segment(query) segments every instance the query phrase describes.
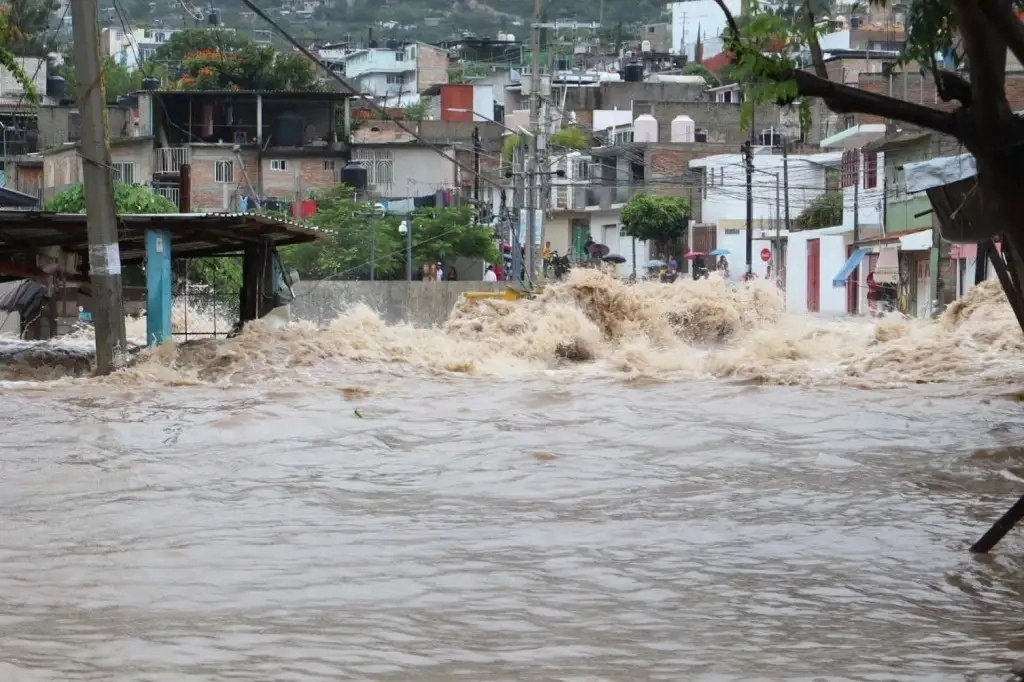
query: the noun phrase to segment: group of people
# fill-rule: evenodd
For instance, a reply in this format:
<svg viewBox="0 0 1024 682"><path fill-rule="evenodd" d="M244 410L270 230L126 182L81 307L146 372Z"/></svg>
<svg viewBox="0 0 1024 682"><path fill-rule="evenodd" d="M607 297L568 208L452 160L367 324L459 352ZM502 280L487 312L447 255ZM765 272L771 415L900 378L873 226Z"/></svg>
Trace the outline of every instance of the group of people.
<svg viewBox="0 0 1024 682"><path fill-rule="evenodd" d="M424 263L418 278L423 281L458 281L458 274L456 268L450 265L446 270L441 261L434 263Z"/></svg>

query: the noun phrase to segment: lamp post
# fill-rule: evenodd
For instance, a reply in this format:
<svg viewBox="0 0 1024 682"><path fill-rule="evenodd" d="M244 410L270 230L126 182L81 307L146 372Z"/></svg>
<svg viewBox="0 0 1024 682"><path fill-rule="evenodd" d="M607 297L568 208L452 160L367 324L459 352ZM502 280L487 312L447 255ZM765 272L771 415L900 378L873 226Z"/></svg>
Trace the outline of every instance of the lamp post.
<svg viewBox="0 0 1024 682"><path fill-rule="evenodd" d="M406 277L408 282L412 281L413 264L412 255L412 215L407 213L407 217L399 224L398 229L399 235L406 235Z"/></svg>

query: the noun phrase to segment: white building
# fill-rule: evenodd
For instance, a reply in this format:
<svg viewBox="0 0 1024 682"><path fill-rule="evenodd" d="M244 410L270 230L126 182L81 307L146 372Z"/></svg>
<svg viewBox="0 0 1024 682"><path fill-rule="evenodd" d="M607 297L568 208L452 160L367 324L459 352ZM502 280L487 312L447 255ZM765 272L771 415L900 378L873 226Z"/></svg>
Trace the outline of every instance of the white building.
<svg viewBox="0 0 1024 682"><path fill-rule="evenodd" d="M746 247L746 172L742 154L721 154L693 160L688 164L691 169L703 169L702 206L702 224L716 226L716 247L729 250L730 278L739 279L745 275ZM786 170L784 157L764 148L760 154L755 147L752 183L754 234L751 257L753 273L758 277L765 278L770 262L781 260L782 241L788 234L784 228L786 195L784 191ZM788 160L789 209L791 221L826 191L828 171L840 163L841 154L789 155Z"/></svg>
<svg viewBox="0 0 1024 682"><path fill-rule="evenodd" d="M116 62L131 71L138 69L142 63L154 57L158 48L170 39L177 31L173 29L156 29L142 28L134 29L127 33L120 28L107 27L101 30L101 54L110 57Z"/></svg>
<svg viewBox="0 0 1024 682"><path fill-rule="evenodd" d="M856 222L857 227L879 231L882 221L885 197L884 182L884 153L864 153L862 148L869 143L880 139L886 135L886 124L858 124L820 141L821 149L837 150L842 153L841 166L844 206L843 225L852 230Z"/></svg>

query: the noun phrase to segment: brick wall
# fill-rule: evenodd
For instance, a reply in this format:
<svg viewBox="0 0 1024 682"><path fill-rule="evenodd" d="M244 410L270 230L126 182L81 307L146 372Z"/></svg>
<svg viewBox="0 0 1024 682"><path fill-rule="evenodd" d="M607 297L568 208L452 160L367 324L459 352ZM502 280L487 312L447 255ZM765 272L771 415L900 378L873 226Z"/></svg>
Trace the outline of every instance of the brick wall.
<svg viewBox="0 0 1024 682"><path fill-rule="evenodd" d="M194 212L219 212L235 209L238 193L248 193L243 170L235 153L230 145L193 145L191 149L191 168L192 178L191 207ZM258 164L256 151L241 151L242 161L252 183L258 187ZM217 179L215 170L218 162L230 162L234 177Z"/></svg>
<svg viewBox="0 0 1024 682"><path fill-rule="evenodd" d="M82 170L82 162L77 145L68 145L58 150L44 154L42 176L42 199L46 201L59 191L83 181ZM111 140L111 162L131 163L135 165L134 180L136 184L147 184L152 180L154 152L152 138L138 138L126 140Z"/></svg>
<svg viewBox="0 0 1024 682"><path fill-rule="evenodd" d="M891 79L872 73L861 73L859 79L859 85L861 89L879 94L892 96L902 100L918 103L948 111L953 110L960 106L958 102L945 103L940 100L937 94L934 81L929 77L916 72L894 72ZM1006 94L1012 110L1024 110L1024 73L1006 73ZM863 114L859 116L859 123L885 123L881 117Z"/></svg>
<svg viewBox="0 0 1024 682"><path fill-rule="evenodd" d="M279 159L263 158L262 166L263 191L266 195L289 201L300 200L309 197L310 192L331 187L339 183L334 179L344 166L344 159L317 157L308 157L302 158L290 157ZM281 163L285 164L282 171Z"/></svg>
<svg viewBox="0 0 1024 682"><path fill-rule="evenodd" d="M422 43L417 43L417 89L420 94L434 85L444 84L448 82L448 52Z"/></svg>

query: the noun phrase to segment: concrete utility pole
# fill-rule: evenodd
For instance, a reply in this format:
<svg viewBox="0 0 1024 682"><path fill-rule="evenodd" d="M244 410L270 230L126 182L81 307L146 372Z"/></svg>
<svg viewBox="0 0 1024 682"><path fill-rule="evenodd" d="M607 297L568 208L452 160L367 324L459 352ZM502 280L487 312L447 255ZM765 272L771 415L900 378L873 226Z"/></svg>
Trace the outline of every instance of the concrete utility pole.
<svg viewBox="0 0 1024 682"><path fill-rule="evenodd" d="M534 7L531 46L531 63L529 109L529 123L531 136L529 142L529 155L525 165L527 193L527 216L528 234L526 238L526 276L531 283L535 277L536 249L539 244L540 228L537 224L537 203L539 191L539 158L540 132L539 118L541 99L541 85L540 68L541 48L540 41L542 28L540 24L542 0L534 0Z"/></svg>
<svg viewBox="0 0 1024 682"><path fill-rule="evenodd" d="M741 150L744 155L744 162L746 173L746 220L745 253L746 277L749 281L752 277L753 206L752 179L754 170L752 148L751 142L744 142Z"/></svg>
<svg viewBox="0 0 1024 682"><path fill-rule="evenodd" d="M89 270L93 304L93 317L98 375L108 374L120 365L127 345L122 294L121 267L111 161L107 136L106 115L99 48L99 13L98 0L75 0L72 4L73 34L73 53L78 75L78 102L81 118L81 134L80 153L82 158L89 248Z"/></svg>
<svg viewBox="0 0 1024 682"><path fill-rule="evenodd" d="M785 226L787 233L791 229L790 216L789 189L788 156L788 138L783 137L783 187L785 206Z"/></svg>

